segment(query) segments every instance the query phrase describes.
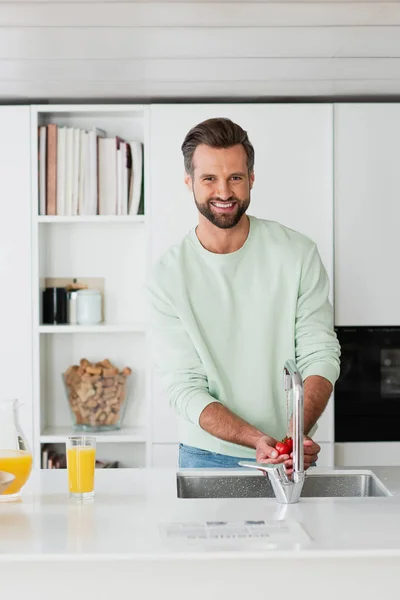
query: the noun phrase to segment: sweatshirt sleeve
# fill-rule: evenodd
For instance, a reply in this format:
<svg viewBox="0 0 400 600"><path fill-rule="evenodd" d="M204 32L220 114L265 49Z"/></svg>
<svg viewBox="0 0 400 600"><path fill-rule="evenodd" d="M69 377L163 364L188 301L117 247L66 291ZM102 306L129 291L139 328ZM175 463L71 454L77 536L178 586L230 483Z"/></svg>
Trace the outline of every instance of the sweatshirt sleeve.
<svg viewBox="0 0 400 600"><path fill-rule="evenodd" d="M160 286L153 280L149 279L145 286L145 292L147 303L147 325L150 344L150 354L152 363L159 376L162 388L166 395L170 405L180 417L189 421L194 424L198 424L200 416L205 407L211 403L220 402L209 394L208 381L204 367L193 343L182 322Z"/></svg>
<svg viewBox="0 0 400 600"><path fill-rule="evenodd" d="M340 374L340 346L333 325L333 310L329 298L329 280L318 251L314 243L302 267L297 304L295 327L295 348L296 362L303 379L311 375L319 375L330 381L333 386Z"/></svg>

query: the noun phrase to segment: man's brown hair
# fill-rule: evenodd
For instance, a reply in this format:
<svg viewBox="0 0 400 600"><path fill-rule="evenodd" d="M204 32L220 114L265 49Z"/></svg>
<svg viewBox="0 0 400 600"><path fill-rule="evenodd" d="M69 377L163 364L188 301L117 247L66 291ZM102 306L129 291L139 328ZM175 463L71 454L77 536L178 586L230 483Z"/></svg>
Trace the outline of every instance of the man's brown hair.
<svg viewBox="0 0 400 600"><path fill-rule="evenodd" d="M200 144L204 144L214 148L228 148L238 144L242 144L245 150L247 157L247 164L248 172L251 173L254 168L254 148L250 142L246 131L242 129L239 125L227 118L211 118L194 126L187 134L181 147L184 158L184 164L186 172L193 178L194 173L193 156L196 149Z"/></svg>

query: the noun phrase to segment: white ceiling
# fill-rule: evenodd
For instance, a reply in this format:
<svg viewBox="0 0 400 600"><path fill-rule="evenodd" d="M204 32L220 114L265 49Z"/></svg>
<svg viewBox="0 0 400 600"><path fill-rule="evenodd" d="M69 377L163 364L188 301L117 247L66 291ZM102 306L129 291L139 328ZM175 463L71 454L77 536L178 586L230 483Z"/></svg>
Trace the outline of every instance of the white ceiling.
<svg viewBox="0 0 400 600"><path fill-rule="evenodd" d="M0 1L0 102L83 100L112 100L227 99L323 97L400 97L400 2L321 0L305 2L298 0L222 2L186 0L181 2L119 1L14 0L6 2Z"/></svg>

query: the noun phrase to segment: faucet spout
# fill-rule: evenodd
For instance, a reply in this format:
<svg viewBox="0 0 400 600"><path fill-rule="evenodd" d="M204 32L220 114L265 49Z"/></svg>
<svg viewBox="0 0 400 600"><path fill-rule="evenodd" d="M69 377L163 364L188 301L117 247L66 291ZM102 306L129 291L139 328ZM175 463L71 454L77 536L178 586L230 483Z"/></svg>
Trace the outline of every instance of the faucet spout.
<svg viewBox="0 0 400 600"><path fill-rule="evenodd" d="M302 378L293 359L288 359L284 365L284 380L283 382L285 391L292 393L292 411L293 431L292 435L293 443L293 474L292 478L293 482L304 481L304 446L303 442L304 438L304 388Z"/></svg>
<svg viewBox="0 0 400 600"><path fill-rule="evenodd" d="M258 469L267 473L276 496L276 500L281 503L290 504L298 502L300 498L305 476L304 467L304 388L302 378L294 360L290 359L284 363L283 376L283 385L286 392L291 394L292 400L292 412L293 430L292 434L293 444L293 472L291 480L288 478L283 464L254 463L240 461L239 465Z"/></svg>

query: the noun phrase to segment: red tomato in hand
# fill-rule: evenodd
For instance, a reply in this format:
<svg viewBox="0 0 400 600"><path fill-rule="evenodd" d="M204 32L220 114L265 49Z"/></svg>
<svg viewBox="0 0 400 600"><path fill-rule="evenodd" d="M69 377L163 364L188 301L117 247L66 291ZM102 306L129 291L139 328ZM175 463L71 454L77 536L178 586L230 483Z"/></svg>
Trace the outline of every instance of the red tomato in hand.
<svg viewBox="0 0 400 600"><path fill-rule="evenodd" d="M282 442L278 442L275 447L276 450L278 451L279 455L287 454L288 456L290 453L289 444Z"/></svg>
<svg viewBox="0 0 400 600"><path fill-rule="evenodd" d="M288 445L289 449L289 453L291 453L293 450L293 441L291 437L285 437L284 440L282 440L284 443Z"/></svg>
<svg viewBox="0 0 400 600"><path fill-rule="evenodd" d="M293 441L291 437L286 436L283 440L277 443L275 447L279 454L280 455L286 454L290 455L293 449Z"/></svg>

